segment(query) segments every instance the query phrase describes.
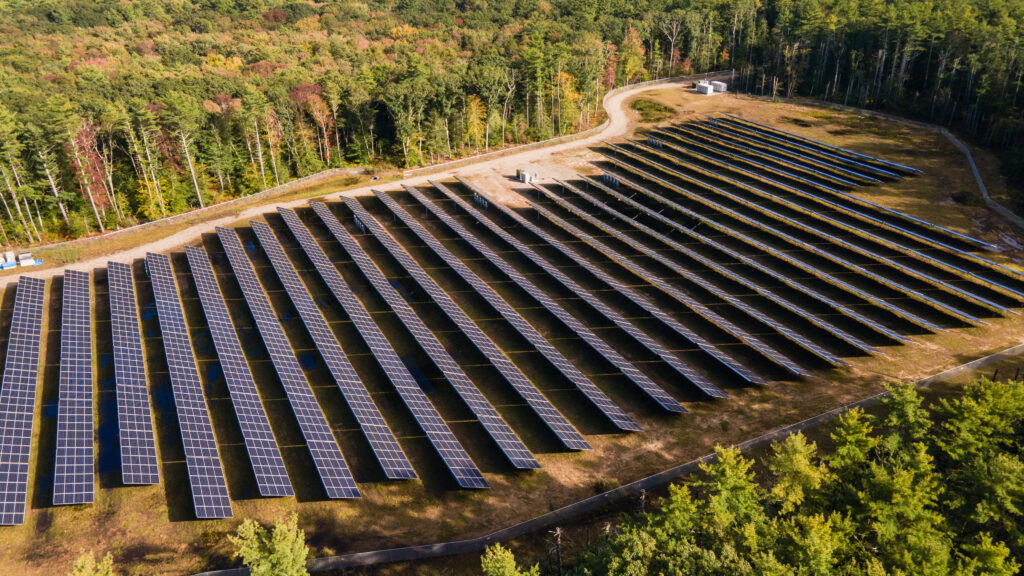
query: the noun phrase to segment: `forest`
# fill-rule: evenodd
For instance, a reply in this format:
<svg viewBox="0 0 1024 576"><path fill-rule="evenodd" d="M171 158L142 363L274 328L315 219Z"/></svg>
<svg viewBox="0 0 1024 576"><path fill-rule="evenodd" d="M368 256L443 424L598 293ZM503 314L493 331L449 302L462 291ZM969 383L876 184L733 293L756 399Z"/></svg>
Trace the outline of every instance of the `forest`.
<svg viewBox="0 0 1024 576"><path fill-rule="evenodd" d="M837 420L823 449L799 432L789 436L755 459L745 457L733 448L718 447L716 461L702 465L700 473L673 487L653 508L606 525L588 545L562 546L557 528L548 538L552 553L534 550L527 555L546 559L531 567L519 566L511 550L500 546L490 548L481 560L485 576L536 576L542 573L580 576L705 575L834 575L867 576L902 575L1009 576L1018 573L1024 549L1024 382L991 382L983 379L927 407L912 384L892 386L881 417L874 417L857 408L846 412Z"/></svg>
<svg viewBox="0 0 1024 576"><path fill-rule="evenodd" d="M734 70L737 88L771 97L806 96L888 111L943 124L1000 153L1011 179L1024 182L1024 0L490 0L422 0L293 2L273 0L0 0L0 243L23 246L104 232L250 194L333 167L412 167L581 130L600 122L600 99L611 88L636 81L715 70Z"/></svg>

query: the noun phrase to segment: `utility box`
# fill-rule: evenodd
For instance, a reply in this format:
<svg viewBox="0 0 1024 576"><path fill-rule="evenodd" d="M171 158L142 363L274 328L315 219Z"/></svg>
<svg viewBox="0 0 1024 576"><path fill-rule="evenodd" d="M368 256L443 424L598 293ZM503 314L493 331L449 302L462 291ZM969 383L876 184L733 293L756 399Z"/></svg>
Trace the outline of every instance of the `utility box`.
<svg viewBox="0 0 1024 576"><path fill-rule="evenodd" d="M727 87L726 83L719 81L712 81L711 84L712 87L716 93L724 93L727 91Z"/></svg>
<svg viewBox="0 0 1024 576"><path fill-rule="evenodd" d="M712 95L715 93L714 89L711 84L702 81L697 84L696 88L697 94L708 95Z"/></svg>
<svg viewBox="0 0 1024 576"><path fill-rule="evenodd" d="M517 180L523 183L530 183L535 179L528 170L522 169L517 169Z"/></svg>

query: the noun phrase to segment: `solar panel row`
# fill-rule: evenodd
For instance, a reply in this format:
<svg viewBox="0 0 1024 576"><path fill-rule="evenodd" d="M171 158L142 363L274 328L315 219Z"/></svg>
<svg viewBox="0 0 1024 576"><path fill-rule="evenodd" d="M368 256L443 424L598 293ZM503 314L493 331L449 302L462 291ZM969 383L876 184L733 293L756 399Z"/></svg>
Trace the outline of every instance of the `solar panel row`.
<svg viewBox="0 0 1024 576"><path fill-rule="evenodd" d="M146 266L152 285L176 410L184 447L191 491L196 517L202 519L232 517L232 510L212 424L208 411L179 297L179 291L169 256L162 254L149 253L146 257Z"/></svg>
<svg viewBox="0 0 1024 576"><path fill-rule="evenodd" d="M68 505L90 503L94 500L93 399L93 372L91 318L90 275L85 272L69 270L64 273L61 326L61 338L56 447L53 495L53 505Z"/></svg>
<svg viewBox="0 0 1024 576"><path fill-rule="evenodd" d="M256 325L305 440L328 498L359 498L359 491L328 423L295 356L294 352L235 231L218 227L217 233Z"/></svg>
<svg viewBox="0 0 1024 576"><path fill-rule="evenodd" d="M477 348L527 402L566 447L575 450L587 450L591 447L582 436L533 385L520 370L494 343L479 327L421 267L373 220L369 229L408 273L418 283ZM501 449L507 454L522 445L516 437L513 443ZM503 420L494 422L496 431L500 432L506 425ZM364 221L371 220L368 214L356 212L357 216L366 215ZM390 202L390 198L378 193L378 197ZM497 412L491 418L498 417Z"/></svg>
<svg viewBox="0 0 1024 576"><path fill-rule="evenodd" d="M152 418L147 385L144 351L141 335L132 269L129 264L108 261L107 270L115 376L115 390L118 413L118 424L122 482L127 485L153 485L160 483Z"/></svg>
<svg viewBox="0 0 1024 576"><path fill-rule="evenodd" d="M903 293L910 297L950 316L972 324L984 324L981 320L974 316L921 293L887 277L855 264L844 258L838 256L816 244L810 244L789 236L793 240L803 249L857 272L889 288ZM649 179L680 193L690 199L706 205L721 213L728 209L720 204L690 190L674 184L640 169L635 166L612 157L612 162L616 165ZM715 192L742 205L742 201L725 191L666 167L657 162L650 161L619 146L609 145L616 151L640 163L669 174L676 178ZM744 217L747 221L776 237L781 237L777 229L761 220L750 217ZM806 224L782 218L782 222L802 230L806 228ZM768 210L758 206L751 206L760 214Z"/></svg>
<svg viewBox="0 0 1024 576"><path fill-rule="evenodd" d="M459 485L464 488L488 488L487 483L478 469L396 353L363 306L341 279L337 269L331 265L330 269L317 267L332 291L354 323L410 411ZM344 248L379 294L393 289L373 262L325 204L314 201L311 206L333 236Z"/></svg>
<svg viewBox="0 0 1024 576"><path fill-rule="evenodd" d="M629 335L640 344L659 357L681 375L710 397L723 398L728 396L694 368L682 361L663 346L570 278L527 246L481 215L467 203L461 203L461 207L468 211L483 224L582 300ZM421 204L499 269L509 278L593 347L609 358L615 358L618 352L554 300L473 234L443 211L419 191L406 185L406 190ZM617 367L621 364L613 361Z"/></svg>
<svg viewBox="0 0 1024 576"><path fill-rule="evenodd" d="M254 381L207 253L202 248L187 246L185 250L229 393L261 496L290 496L294 493L274 435Z"/></svg>
<svg viewBox="0 0 1024 576"><path fill-rule="evenodd" d="M655 305L639 292L619 282L599 267L595 265L567 245L559 241L515 212L500 203L494 203L497 209L517 224L543 240L595 277L647 312L688 341L692 343L745 381L757 384L763 384L764 380L738 361L668 314ZM432 184L468 211L471 207L455 194L439 183L431 181ZM457 180L476 194L480 195L472 184L457 176ZM476 215L480 221L487 221L475 209L471 213Z"/></svg>
<svg viewBox="0 0 1024 576"><path fill-rule="evenodd" d="M487 301L498 313L557 369L582 391L591 403L619 428L625 430L639 430L638 425L558 351L549 341L485 283L465 267L456 268L456 272L470 283L471 287ZM369 225L372 230L377 224L354 199L346 199L346 203L363 222L372 221ZM444 293L438 286L434 293ZM458 308L449 298L452 308ZM436 248L441 246L435 242ZM464 277L462 272L468 272Z"/></svg>
<svg viewBox="0 0 1024 576"><path fill-rule="evenodd" d="M808 321L836 337L865 352L876 352L874 348L842 329L808 311L802 306L776 293L772 290L751 279L745 277L701 255L695 251L614 209L571 185L558 181L562 185L599 209L671 247L678 252L716 272L720 275L750 289L786 309L804 318ZM660 254L656 254L659 262L665 260ZM545 190L546 194L550 195L550 191ZM722 291L723 297L728 293Z"/></svg>
<svg viewBox="0 0 1024 576"><path fill-rule="evenodd" d="M39 355L44 304L45 280L21 276L18 282L0 392L0 525L18 525L24 522L26 502L30 452L39 364Z"/></svg>
<svg viewBox="0 0 1024 576"><path fill-rule="evenodd" d="M387 479L416 479L416 474L397 440L358 375L295 269L284 257L283 251L276 250L276 242L267 228L263 224L256 229L261 241L270 242L271 247L268 252L281 280L307 329L357 421ZM303 247L314 241L292 210L279 208L279 212L294 235Z"/></svg>

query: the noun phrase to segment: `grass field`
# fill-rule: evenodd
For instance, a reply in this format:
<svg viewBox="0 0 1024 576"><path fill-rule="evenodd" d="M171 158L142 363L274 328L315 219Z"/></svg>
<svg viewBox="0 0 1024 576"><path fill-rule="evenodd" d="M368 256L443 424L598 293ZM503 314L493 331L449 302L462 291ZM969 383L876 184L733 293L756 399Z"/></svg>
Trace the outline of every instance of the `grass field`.
<svg viewBox="0 0 1024 576"><path fill-rule="evenodd" d="M544 469L525 473L512 471L382 300L376 296L328 232L307 209L301 216L408 364L420 369L442 414L491 483L490 491L455 491L440 462L409 417L347 317L333 304L323 308L335 333L422 478L409 482L383 482L368 446L249 228L238 229L285 329L359 483L364 497L351 501L324 501L312 464L252 320L212 230L198 242L209 250L296 490L296 498L257 499L252 474L184 255L176 252L174 263L237 517L229 521L194 521L183 456L151 292L140 261L135 266L161 463L162 485L153 487L124 487L119 478L108 304L103 270L94 270L98 489L93 506L51 508L59 352L61 278L49 282L43 369L31 462L30 509L25 526L0 529L0 564L19 574L62 574L81 550L111 551L124 574L176 574L232 565L226 537L243 517L268 522L295 510L317 556L473 536L491 531L710 452L716 443L734 443L879 391L887 381L916 379L1021 342L1022 316L988 319L988 325L918 337L908 346L885 346L877 356L851 358L849 368L823 371L801 382L776 382L764 388L729 386L730 401L701 401L667 377L660 382L684 401L691 414L671 418L654 410L616 373L592 356L578 338L529 304L530 300L457 241L447 238L445 244L486 280L646 429L642 434L617 434L501 319L389 217L380 220L400 240L480 326L583 432L595 450L583 453L564 453L449 321L417 290L408 294L415 308L538 458ZM793 104L773 104L737 97L697 98L669 88L648 93L643 98L676 110L676 119L692 119L714 111L738 112L753 120L922 168L923 176L860 191L866 198L1005 247L1003 253L988 255L1020 270L1021 236L988 215L984 209L953 203L951 193L974 185L963 158L941 135L909 126ZM391 279L408 286L394 261L345 217L345 225ZM284 245L317 301L332 303L326 287L293 242ZM13 284L3 291L0 324L9 325L14 295ZM311 197L357 184L327 183L294 194ZM592 173L593 154L569 160L562 166ZM613 337L614 329L587 318L590 328ZM265 218L277 232L286 229L276 214ZM490 236L487 242L504 256L515 256ZM564 296L557 299L572 311L579 303ZM109 253L118 246L102 245L93 256ZM642 353L624 350L636 362L646 361ZM363 204L377 216L383 213L369 200ZM427 220L429 230L442 234L440 224ZM563 271L578 275L569 261ZM333 204L339 217L347 211Z"/></svg>

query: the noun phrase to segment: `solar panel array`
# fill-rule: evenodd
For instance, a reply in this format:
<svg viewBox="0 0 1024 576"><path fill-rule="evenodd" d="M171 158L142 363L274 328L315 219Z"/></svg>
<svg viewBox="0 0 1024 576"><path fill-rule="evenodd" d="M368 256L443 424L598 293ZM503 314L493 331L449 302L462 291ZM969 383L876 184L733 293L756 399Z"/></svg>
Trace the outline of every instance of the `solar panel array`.
<svg viewBox="0 0 1024 576"><path fill-rule="evenodd" d="M472 206L458 198L459 205L476 218L478 222L500 237L578 297L637 341L710 397L722 398L729 397L698 371L674 355L666 348L553 265L499 226L484 217ZM619 353L601 339L542 290L469 231L439 208L415 188L406 187L407 191L431 212L523 289L597 350L609 358L615 358ZM444 185L432 183L435 187Z"/></svg>
<svg viewBox="0 0 1024 576"><path fill-rule="evenodd" d="M664 409L670 412L687 412L682 405L635 366L581 323L559 306L553 307L546 306L550 298L545 297L542 304L600 354ZM494 301L512 313L519 314L489 286L445 247L437 238L432 235L386 194L375 191L376 196L438 255L448 263L461 277L490 302ZM486 257L507 275L513 270L504 261L494 254L495 258ZM533 295L540 293L530 282L525 283L533 288Z"/></svg>
<svg viewBox="0 0 1024 576"><path fill-rule="evenodd" d="M347 288L335 280L332 290L357 328L404 402L459 485L464 488L487 488L488 484L461 444L441 417L363 306ZM333 236L344 248L379 294L393 289L374 263L342 225L325 204L314 201L311 206Z"/></svg>
<svg viewBox="0 0 1024 576"><path fill-rule="evenodd" d="M68 270L64 275L61 326L61 338L56 447L53 498L53 505L74 505L94 502L93 382L90 276L87 272Z"/></svg>
<svg viewBox="0 0 1024 576"><path fill-rule="evenodd" d="M118 413L118 425L122 482L127 485L150 485L159 484L160 480L147 382L144 352L141 335L132 269L130 265L116 262L108 262L107 271L115 377L115 390Z"/></svg>
<svg viewBox="0 0 1024 576"><path fill-rule="evenodd" d="M745 381L750 383L763 384L764 380L740 362L720 349L653 303L638 291L624 285L602 269L594 264L570 247L552 236L507 207L499 203L494 203L496 208L520 226L537 236L592 275L650 314L679 335L696 346ZM442 187L437 187L451 199L465 205L453 192ZM458 181L479 195L472 184L456 176ZM440 183L432 182L436 187Z"/></svg>
<svg viewBox="0 0 1024 576"><path fill-rule="evenodd" d="M415 471L349 360L342 350L331 329L324 318L292 265L287 259L269 228L260 223L253 223L254 230L259 238L291 300L296 309L359 424L386 476L391 479L412 479L416 477ZM302 246L314 241L294 213L286 209L279 209L280 213Z"/></svg>
<svg viewBox="0 0 1024 576"><path fill-rule="evenodd" d="M183 441L190 486L196 517L201 519L232 518L232 510L212 424L207 407L180 299L176 279L168 255L149 253L146 257L146 266L152 285L180 431Z"/></svg>
<svg viewBox="0 0 1024 576"><path fill-rule="evenodd" d="M294 413L324 488L329 498L359 498L359 491L335 438L330 426L323 413L279 321L260 283L242 244L234 230L217 227L217 233L238 283Z"/></svg>
<svg viewBox="0 0 1024 576"><path fill-rule="evenodd" d="M26 504L31 442L39 364L39 355L44 303L45 280L21 276L18 281L0 392L0 525L18 525L24 522Z"/></svg>
<svg viewBox="0 0 1024 576"><path fill-rule="evenodd" d="M187 246L185 250L229 394L261 496L273 497L290 496L294 494L280 451L254 381L207 253L202 248Z"/></svg>
<svg viewBox="0 0 1024 576"><path fill-rule="evenodd" d="M494 343L479 327L417 263L360 207L356 206L355 214L366 221L372 221L368 228L378 239L406 271L428 294L487 359L516 390L567 448L577 450L587 450L591 447L582 436L533 385L512 361L508 359ZM498 430L507 429L515 441L503 449L507 454L515 449L526 452L526 462L534 461L532 467L540 467L505 422L495 411L491 418L498 418L494 427ZM463 386L472 387L472 383L467 379ZM480 400L486 402L481 394Z"/></svg>

